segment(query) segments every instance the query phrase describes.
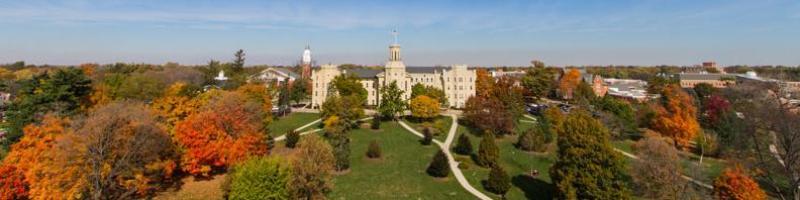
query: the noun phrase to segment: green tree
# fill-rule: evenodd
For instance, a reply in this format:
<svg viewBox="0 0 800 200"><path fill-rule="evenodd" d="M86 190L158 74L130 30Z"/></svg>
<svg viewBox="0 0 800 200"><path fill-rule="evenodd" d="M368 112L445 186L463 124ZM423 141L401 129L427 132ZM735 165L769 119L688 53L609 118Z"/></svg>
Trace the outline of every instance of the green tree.
<svg viewBox="0 0 800 200"><path fill-rule="evenodd" d="M540 65L533 64L536 66L528 70L526 74L521 81L523 86L533 97L538 99L546 96L550 93L553 88L555 84L555 75L545 68L543 63Z"/></svg>
<svg viewBox="0 0 800 200"><path fill-rule="evenodd" d="M300 136L298 132L294 130L290 130L285 136L286 140L285 146L289 148L295 148L298 141L300 140Z"/></svg>
<svg viewBox="0 0 800 200"><path fill-rule="evenodd" d="M613 149L609 141L609 132L600 122L593 118L585 111L578 110L569 114L559 129L557 142L558 146L556 161L550 170L550 175L557 189L556 194L559 199L630 199L630 193L625 184L625 168L623 159Z"/></svg>
<svg viewBox="0 0 800 200"><path fill-rule="evenodd" d="M426 170L427 173L432 176L435 177L443 178L448 176L449 174L449 162L446 156L442 150L440 150L434 155L433 159Z"/></svg>
<svg viewBox="0 0 800 200"><path fill-rule="evenodd" d="M350 168L350 155L351 151L350 146L350 140L349 135L345 132L341 132L339 133L335 133L331 134L331 138L329 138L329 142L330 142L333 149L334 156L335 160L335 170L340 171L346 170Z"/></svg>
<svg viewBox="0 0 800 200"><path fill-rule="evenodd" d="M282 84L279 89L278 100L278 106L283 107L287 107L290 105L291 97L291 91L290 84L286 83L284 84Z"/></svg>
<svg viewBox="0 0 800 200"><path fill-rule="evenodd" d="M299 79L293 82L292 86L291 87L291 95L290 99L296 103L294 104L299 104L300 102L305 100L308 99L311 93L310 89L311 89L310 80L306 78L304 79Z"/></svg>
<svg viewBox="0 0 800 200"><path fill-rule="evenodd" d="M486 190L496 194L501 195L504 200L506 193L510 190L511 186L511 180L507 172L500 166L496 165L497 166L493 166L489 174L488 180L486 181L484 186Z"/></svg>
<svg viewBox="0 0 800 200"><path fill-rule="evenodd" d="M457 143L454 149L455 152L462 155L470 155L474 151L470 140L468 136L464 134L461 134L458 139Z"/></svg>
<svg viewBox="0 0 800 200"><path fill-rule="evenodd" d="M400 90L395 81L394 80L391 84L381 87L381 99L379 104L378 109L382 116L389 118L395 118L399 114L403 112L406 108L406 102L402 98L404 91Z"/></svg>
<svg viewBox="0 0 800 200"><path fill-rule="evenodd" d="M418 83L413 86L412 87L411 99L415 98L415 97L423 95L435 99L439 102L439 104L443 106L448 105L448 102L446 97L444 91L438 88L431 86L426 86L420 83Z"/></svg>
<svg viewBox="0 0 800 200"><path fill-rule="evenodd" d="M484 167L491 167L497 165L497 161L499 157L499 149L495 141L495 135L491 132L487 131L482 137L480 144L476 161L476 165L477 164Z"/></svg>
<svg viewBox="0 0 800 200"><path fill-rule="evenodd" d="M544 133L540 127L535 127L529 129L523 133L519 135L517 142L517 147L525 151L534 151L541 152L546 149L545 143L546 145Z"/></svg>
<svg viewBox="0 0 800 200"><path fill-rule="evenodd" d="M572 101L580 105L588 105L593 101L595 100L596 96L592 88L588 83L584 81L580 81L580 82L577 86L574 92Z"/></svg>
<svg viewBox="0 0 800 200"><path fill-rule="evenodd" d="M234 55L235 58L231 67L233 73L240 73L244 71L245 59L245 54L243 50L241 49L239 49Z"/></svg>
<svg viewBox="0 0 800 200"><path fill-rule="evenodd" d="M331 90L336 92L341 96L349 96L353 95L358 97L360 104L364 104L367 99L367 91L361 83L359 78L352 74L344 74L334 77L330 84Z"/></svg>
<svg viewBox="0 0 800 200"><path fill-rule="evenodd" d="M322 105L321 112L322 116L326 119L332 116L337 116L342 122L346 128L351 128L357 126L357 121L365 116L364 112L363 105L357 96L345 96L333 95L328 97Z"/></svg>
<svg viewBox="0 0 800 200"><path fill-rule="evenodd" d="M425 145L430 145L432 143L433 139L433 134L431 132L430 128L424 128L423 131L423 139L421 141L422 144Z"/></svg>
<svg viewBox="0 0 800 200"><path fill-rule="evenodd" d="M265 199L290 199L290 192L288 189L288 184L291 177L291 170L289 165L282 158L274 157L263 157L253 158L246 161L239 165L235 166L230 175L231 176L230 191L228 199L234 200Z"/></svg>
<svg viewBox="0 0 800 200"><path fill-rule="evenodd" d="M38 122L44 114L51 112L64 116L70 116L82 112L88 101L89 94L91 93L91 80L83 74L82 70L75 68L66 68L34 76L30 79L22 80L18 91L14 100L8 107L6 113L6 125L8 129L5 146L15 142L23 135L22 128L31 123Z"/></svg>
<svg viewBox="0 0 800 200"><path fill-rule="evenodd" d="M381 116L377 114L373 116L371 120L371 127L373 130L377 130L380 129L381 123Z"/></svg>

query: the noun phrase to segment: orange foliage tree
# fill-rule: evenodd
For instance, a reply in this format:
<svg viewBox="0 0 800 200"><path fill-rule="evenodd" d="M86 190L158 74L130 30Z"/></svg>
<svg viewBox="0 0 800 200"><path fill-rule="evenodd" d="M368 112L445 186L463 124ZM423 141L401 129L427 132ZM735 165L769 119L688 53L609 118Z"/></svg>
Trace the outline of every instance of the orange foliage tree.
<svg viewBox="0 0 800 200"><path fill-rule="evenodd" d="M174 134L178 142L185 150L181 163L183 170L193 175L208 176L214 169L223 169L230 165L246 159L252 155L262 155L267 154L267 147L263 133L262 110L260 106L246 100L244 96L238 93L224 92L220 96L212 98L208 105L204 106L199 112L191 115L176 125Z"/></svg>
<svg viewBox="0 0 800 200"><path fill-rule="evenodd" d="M562 98L567 99L571 99L572 97L573 92L581 81L580 72L576 69L572 68L574 69L571 69L562 76L559 82L559 89L562 95Z"/></svg>
<svg viewBox="0 0 800 200"><path fill-rule="evenodd" d="M171 127L173 126L178 122L184 119L197 110L203 103L201 100L195 100L181 93L187 88L187 84L182 82L177 82L167 88L164 95L164 96L153 101L151 108L166 119L167 124Z"/></svg>
<svg viewBox="0 0 800 200"><path fill-rule="evenodd" d="M12 165L7 164L0 166L0 199L28 199L28 184L24 178L24 171Z"/></svg>
<svg viewBox="0 0 800 200"><path fill-rule="evenodd" d="M487 69L480 68L476 70L476 79L475 86L477 95L480 96L486 97L490 96L493 86L495 82L494 79L488 71Z"/></svg>
<svg viewBox="0 0 800 200"><path fill-rule="evenodd" d="M661 105L655 106L656 115L651 124L651 128L659 132L668 137L672 138L676 147L684 148L688 147L689 141L697 135L700 129L699 123L697 121L696 114L697 110L693 103L692 97L682 90L678 85L673 84L666 87L661 94L663 100Z"/></svg>
<svg viewBox="0 0 800 200"><path fill-rule="evenodd" d="M249 83L241 86L236 89L236 92L242 94L247 100L257 104L263 109L262 116L265 125L269 124L272 120L271 113L273 107L271 98L272 96L270 92L266 86L262 84Z"/></svg>
<svg viewBox="0 0 800 200"><path fill-rule="evenodd" d="M764 191L760 189L759 185L745 173L739 165L733 168L724 170L720 176L714 181L714 195L721 200L761 200L766 199L766 195Z"/></svg>

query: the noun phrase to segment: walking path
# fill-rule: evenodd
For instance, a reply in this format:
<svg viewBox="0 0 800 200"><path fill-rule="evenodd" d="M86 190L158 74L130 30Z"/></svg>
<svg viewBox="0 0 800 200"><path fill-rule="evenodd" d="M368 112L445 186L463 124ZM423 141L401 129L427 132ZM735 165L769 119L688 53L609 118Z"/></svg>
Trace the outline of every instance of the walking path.
<svg viewBox="0 0 800 200"><path fill-rule="evenodd" d="M713 189L713 186L710 185L702 182L700 181L684 175L681 175L682 178L693 183L705 188L714 190ZM637 156L616 148L613 149L627 157L628 157L635 160L641 159Z"/></svg>
<svg viewBox="0 0 800 200"><path fill-rule="evenodd" d="M473 195L482 200L491 200L491 198L482 193L471 185L466 179L458 166L460 164L455 160L450 151L450 147L455 137L458 125L457 118L455 114L449 114L453 121L447 136L444 143L434 139L433 142L437 144L447 157L450 165L450 168L460 185ZM420 133L413 128L408 125L402 121L398 121L401 126L419 137L424 137L424 135Z"/></svg>
<svg viewBox="0 0 800 200"><path fill-rule="evenodd" d="M305 125L295 129L295 131L299 131L311 126L322 121L322 119L318 119ZM312 133L314 133L324 130L322 129L316 129L308 131L302 132L298 135L304 135ZM285 133L284 135L277 136L274 140L277 141L282 141L286 139ZM366 118L360 119L357 121L363 121L372 119L372 117L368 117Z"/></svg>

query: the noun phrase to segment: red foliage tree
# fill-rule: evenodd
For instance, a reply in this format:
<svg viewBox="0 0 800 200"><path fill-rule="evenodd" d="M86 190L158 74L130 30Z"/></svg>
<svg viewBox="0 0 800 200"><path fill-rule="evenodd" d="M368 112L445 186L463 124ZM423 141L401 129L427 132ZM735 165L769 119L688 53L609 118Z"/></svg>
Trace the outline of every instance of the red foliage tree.
<svg viewBox="0 0 800 200"><path fill-rule="evenodd" d="M760 189L759 185L744 172L740 166L737 166L732 169L726 169L714 183L714 195L721 200L761 200L766 199L766 195L764 191Z"/></svg>
<svg viewBox="0 0 800 200"><path fill-rule="evenodd" d="M182 159L182 168L190 174L208 176L213 169L222 169L230 165L246 159L252 155L263 155L267 153L267 146L264 138L260 106L250 103L239 94L227 92L210 102L208 106L201 111L190 116L176 125L175 136L179 144L186 149Z"/></svg>
<svg viewBox="0 0 800 200"><path fill-rule="evenodd" d="M25 180L24 172L16 167L9 164L4 165L0 166L0 199L28 199L28 184Z"/></svg>
<svg viewBox="0 0 800 200"><path fill-rule="evenodd" d="M717 123L722 115L729 110L730 104L727 99L718 95L712 95L708 100L705 105L705 114L708 118L708 122L713 125Z"/></svg>

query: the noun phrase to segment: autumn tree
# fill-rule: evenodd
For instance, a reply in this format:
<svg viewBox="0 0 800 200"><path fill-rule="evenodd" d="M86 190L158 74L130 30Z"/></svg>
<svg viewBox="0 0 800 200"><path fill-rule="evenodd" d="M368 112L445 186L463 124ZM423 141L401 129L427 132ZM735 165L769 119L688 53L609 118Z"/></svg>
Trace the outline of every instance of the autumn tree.
<svg viewBox="0 0 800 200"><path fill-rule="evenodd" d="M406 108L406 104L403 98L403 91L398 88L396 81L393 81L390 85L385 85L380 89L381 95L381 99L378 108L379 113L384 117L389 118L395 118L398 114L402 114L402 113Z"/></svg>
<svg viewBox="0 0 800 200"><path fill-rule="evenodd" d="M355 127L357 125L357 121L365 116L363 106L360 102L359 97L353 95L349 96L332 95L327 98L323 103L321 107L321 114L322 118L327 119L333 116L337 116L341 121L347 129Z"/></svg>
<svg viewBox="0 0 800 200"><path fill-rule="evenodd" d="M331 172L334 168L335 159L333 153L332 147L318 136L312 134L302 139L296 151L292 154L290 162L292 169L292 178L290 179L289 188L292 193L294 199L324 199L326 194L332 189L331 176Z"/></svg>
<svg viewBox="0 0 800 200"><path fill-rule="evenodd" d="M423 95L435 99L439 102L440 105L448 105L448 101L443 90L435 87L433 86L426 86L421 83L418 83L413 86L412 85L411 99L415 98L415 97Z"/></svg>
<svg viewBox="0 0 800 200"><path fill-rule="evenodd" d="M697 110L693 104L690 96L677 85L669 85L662 93L662 104L655 107L657 116L651 123L651 128L664 135L673 139L676 147L684 148L688 147L689 141L695 137L700 130L696 115Z"/></svg>
<svg viewBox="0 0 800 200"><path fill-rule="evenodd" d="M24 171L20 169L13 165L5 164L0 166L0 199L28 199L28 182L25 181Z"/></svg>
<svg viewBox="0 0 800 200"><path fill-rule="evenodd" d="M167 88L163 96L154 100L150 107L158 114L166 119L166 123L172 128L178 122L184 119L196 111L200 107L202 102L192 99L194 96L186 83L178 82Z"/></svg>
<svg viewBox="0 0 800 200"><path fill-rule="evenodd" d="M481 130L489 130L496 131L500 134L512 134L515 129L516 118L514 118L513 114L507 111L500 100L496 98L477 96L473 96L468 99L463 112L464 118L471 125Z"/></svg>
<svg viewBox="0 0 800 200"><path fill-rule="evenodd" d="M559 82L559 88L562 98L568 100L573 98L573 93L577 87L581 80L581 76L580 72L576 69L573 68L563 74Z"/></svg>
<svg viewBox="0 0 800 200"><path fill-rule="evenodd" d="M438 116L440 109L439 103L437 100L424 95L420 95L412 99L410 103L411 112L413 117L420 119L430 119Z"/></svg>
<svg viewBox="0 0 800 200"><path fill-rule="evenodd" d="M476 70L476 80L475 84L476 94L477 96L486 97L490 96L493 86L495 82L493 77L491 75L488 70L483 68L480 68Z"/></svg>
<svg viewBox="0 0 800 200"><path fill-rule="evenodd" d="M256 157L243 162L235 166L229 176L231 176L230 191L228 198L232 200L269 199L289 199L291 194L288 189L288 185L291 178L291 166L283 159L279 157Z"/></svg>
<svg viewBox="0 0 800 200"><path fill-rule="evenodd" d="M724 200L760 200L767 199L765 192L759 187L758 183L749 177L739 165L733 168L724 170L720 176L714 181L714 195L717 199Z"/></svg>
<svg viewBox="0 0 800 200"><path fill-rule="evenodd" d="M450 171L449 166L449 161L443 151L439 150L434 156L426 171L428 174L434 177L443 178L448 176Z"/></svg>
<svg viewBox="0 0 800 200"><path fill-rule="evenodd" d="M261 114L261 117L265 126L272 122L272 117L271 115L272 111L272 96L266 87L262 84L249 83L238 87L236 90L236 92L244 96L246 100L260 106L262 110L259 114Z"/></svg>
<svg viewBox="0 0 800 200"><path fill-rule="evenodd" d="M634 160L632 164L631 174L637 193L645 197L654 198L660 198L679 199L681 195L685 194L684 190L690 189L688 184L681 176L682 167L680 165L678 153L666 140L662 138L657 134L650 135L639 141L634 145L637 155L640 159Z"/></svg>
<svg viewBox="0 0 800 200"><path fill-rule="evenodd" d="M485 167L490 167L494 166L498 164L499 154L499 149L495 141L494 134L491 132L487 132L483 134L482 139L479 146L478 153L476 159L476 164Z"/></svg>
<svg viewBox="0 0 800 200"><path fill-rule="evenodd" d="M181 162L183 169L193 175L208 176L214 169L223 169L230 165L246 159L251 155L265 155L267 151L263 132L262 107L246 100L246 97L238 93L225 92L221 95L213 97L208 104L198 112L188 117L176 125L174 134L180 146L186 149Z"/></svg>
<svg viewBox="0 0 800 200"><path fill-rule="evenodd" d="M585 111L577 110L569 114L559 128L558 132L556 161L550 170L550 175L556 188L556 197L562 199L629 199L630 195L625 183L625 171L624 160L613 149L610 143L608 130L598 121L594 119Z"/></svg>

